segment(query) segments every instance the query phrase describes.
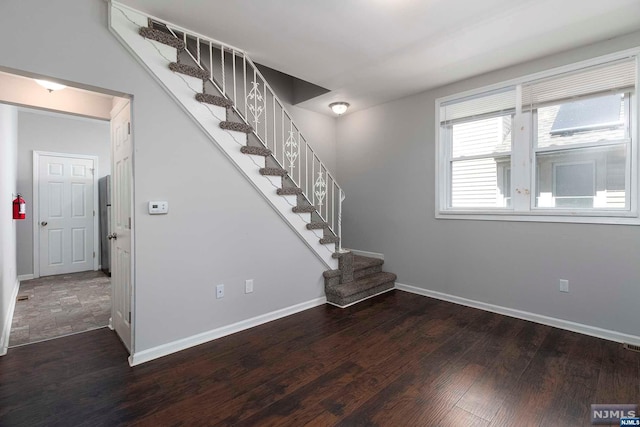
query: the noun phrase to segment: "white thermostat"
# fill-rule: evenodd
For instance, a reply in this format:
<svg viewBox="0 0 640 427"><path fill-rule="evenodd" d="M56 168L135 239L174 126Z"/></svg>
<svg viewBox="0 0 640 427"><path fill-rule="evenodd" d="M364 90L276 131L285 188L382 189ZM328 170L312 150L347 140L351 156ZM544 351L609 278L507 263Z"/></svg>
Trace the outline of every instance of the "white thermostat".
<svg viewBox="0 0 640 427"><path fill-rule="evenodd" d="M148 207L149 214L154 215L167 214L168 212L168 202L166 201L150 201Z"/></svg>

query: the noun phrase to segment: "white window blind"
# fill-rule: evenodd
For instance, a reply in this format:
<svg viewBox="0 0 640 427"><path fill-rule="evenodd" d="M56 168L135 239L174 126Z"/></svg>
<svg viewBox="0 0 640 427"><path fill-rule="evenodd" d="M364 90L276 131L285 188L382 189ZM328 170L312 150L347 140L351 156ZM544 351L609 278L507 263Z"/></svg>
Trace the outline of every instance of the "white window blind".
<svg viewBox="0 0 640 427"><path fill-rule="evenodd" d="M481 119L496 116L515 113L516 97L515 87L502 89L463 99L441 104L440 111L440 120L441 124L452 124L456 122Z"/></svg>
<svg viewBox="0 0 640 427"><path fill-rule="evenodd" d="M629 58L583 69L576 72L566 73L544 79L523 84L522 89L522 105L527 109L532 109L548 103L556 103L581 97L610 92L615 93L630 91L635 87L636 75L635 58Z"/></svg>

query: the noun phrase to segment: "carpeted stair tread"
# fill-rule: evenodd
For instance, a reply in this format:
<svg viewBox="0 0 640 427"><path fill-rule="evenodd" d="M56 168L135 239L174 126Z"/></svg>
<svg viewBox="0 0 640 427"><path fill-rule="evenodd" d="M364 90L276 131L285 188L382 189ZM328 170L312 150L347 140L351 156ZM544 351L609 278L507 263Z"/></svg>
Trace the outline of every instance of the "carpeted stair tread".
<svg viewBox="0 0 640 427"><path fill-rule="evenodd" d="M394 282L388 282L380 285L360 292L347 297L340 297L334 294L327 294L326 297L328 303L334 304L340 307L344 308L352 304L356 303L365 299L369 297L383 293L392 290L395 286Z"/></svg>
<svg viewBox="0 0 640 427"><path fill-rule="evenodd" d="M280 195L298 195L302 194L302 189L301 189L297 187L289 187L285 188L281 188L277 189L277 194Z"/></svg>
<svg viewBox="0 0 640 427"><path fill-rule="evenodd" d="M343 284L326 286L325 289L327 295L331 294L336 296L339 298L345 298L371 290L390 283L392 288L397 277L396 274L385 272L381 272L347 283Z"/></svg>
<svg viewBox="0 0 640 427"><path fill-rule="evenodd" d="M156 41L161 43L175 48L179 50L182 50L186 47L183 41L174 37L171 35L161 31L154 29L146 27L142 27L139 31L140 35L148 39Z"/></svg>
<svg viewBox="0 0 640 427"><path fill-rule="evenodd" d="M188 65L175 62L169 64L170 70L175 71L173 72L184 74L192 77L197 78L204 80L209 79L210 75L209 72L198 67Z"/></svg>
<svg viewBox="0 0 640 427"><path fill-rule="evenodd" d="M351 253L350 251L344 251L342 252L335 252L332 254L332 258L337 259L339 259L344 256Z"/></svg>
<svg viewBox="0 0 640 427"><path fill-rule="evenodd" d="M320 243L322 244L326 244L337 243L340 241L340 238L336 236L331 236L327 237L324 237L320 239Z"/></svg>
<svg viewBox="0 0 640 427"><path fill-rule="evenodd" d="M227 121L223 121L221 122L220 123L220 128L228 130L236 131L240 132L247 133L247 134L253 132L253 128L249 125L243 123Z"/></svg>
<svg viewBox="0 0 640 427"><path fill-rule="evenodd" d="M273 168L268 167L264 168L261 168L259 171L261 175L270 176L285 176L289 173L284 169L278 168Z"/></svg>
<svg viewBox="0 0 640 427"><path fill-rule="evenodd" d="M295 213L311 213L316 212L316 211L315 207L311 206L296 206L292 208L292 211Z"/></svg>
<svg viewBox="0 0 640 427"><path fill-rule="evenodd" d="M383 264L384 260L376 258L366 257L364 256L354 255L354 265L353 263L354 270L363 270L367 268L378 266Z"/></svg>
<svg viewBox="0 0 640 427"><path fill-rule="evenodd" d="M339 268L334 270L328 270L324 272L323 273L324 280L325 284L325 289L326 287L327 286L335 286L339 285L341 281L342 272Z"/></svg>
<svg viewBox="0 0 640 427"><path fill-rule="evenodd" d="M373 258L354 255L353 264L353 279L359 279L382 271L382 266L384 262L382 259Z"/></svg>
<svg viewBox="0 0 640 427"><path fill-rule="evenodd" d="M256 146L245 146L241 147L241 152L245 154L264 156L266 157L271 155L272 152L268 148Z"/></svg>
<svg viewBox="0 0 640 427"><path fill-rule="evenodd" d="M367 268L372 266L381 265L384 263L384 260L377 258L369 257L358 255L354 255L354 269L362 269Z"/></svg>
<svg viewBox="0 0 640 427"><path fill-rule="evenodd" d="M338 269L334 269L336 270L328 270L323 272L323 277L327 279L335 277L339 277L341 275L341 271Z"/></svg>
<svg viewBox="0 0 640 427"><path fill-rule="evenodd" d="M203 93L199 93L195 95L195 99L200 102L226 108L230 108L234 105L232 101L226 98L220 96L209 94Z"/></svg>
<svg viewBox="0 0 640 427"><path fill-rule="evenodd" d="M327 228L329 227L327 223L325 222L311 222L307 224L306 223L306 228L310 230L317 229L322 229Z"/></svg>

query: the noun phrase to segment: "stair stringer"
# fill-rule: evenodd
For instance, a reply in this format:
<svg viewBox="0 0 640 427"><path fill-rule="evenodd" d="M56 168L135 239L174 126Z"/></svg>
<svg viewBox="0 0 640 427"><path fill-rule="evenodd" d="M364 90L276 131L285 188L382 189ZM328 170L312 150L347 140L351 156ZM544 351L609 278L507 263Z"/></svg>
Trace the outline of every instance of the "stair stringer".
<svg viewBox="0 0 640 427"><path fill-rule="evenodd" d="M292 213L292 198L280 196L276 192L282 185L280 177L264 176L259 173L259 168L266 166L255 160L255 156L241 153L240 148L247 143L247 135L240 132L225 130L219 127L220 122L226 120L226 108L201 103L195 99L195 94L202 91L202 80L175 73L169 69L169 63L176 60L177 52L175 48L144 38L138 34L139 28L147 26L147 17L130 9L126 9L126 16L114 5L110 3L109 18L109 28L116 37L145 68L237 168L321 261L330 269L337 269L338 261L332 257L334 245L324 245L319 243L319 239L323 237L322 230L308 230L305 225L311 221L311 213Z"/></svg>

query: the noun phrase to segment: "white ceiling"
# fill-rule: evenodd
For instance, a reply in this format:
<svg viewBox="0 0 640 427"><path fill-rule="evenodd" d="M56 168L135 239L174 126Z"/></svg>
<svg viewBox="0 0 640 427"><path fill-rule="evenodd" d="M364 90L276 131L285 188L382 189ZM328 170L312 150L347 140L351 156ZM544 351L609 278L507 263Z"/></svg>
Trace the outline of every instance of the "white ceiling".
<svg viewBox="0 0 640 427"><path fill-rule="evenodd" d="M305 103L305 107L325 113L329 102L337 100L351 102L353 111L493 70L631 32L640 30L640 0L303 0L121 0L126 4L160 18L245 50L254 61L332 90L327 94Z"/></svg>

